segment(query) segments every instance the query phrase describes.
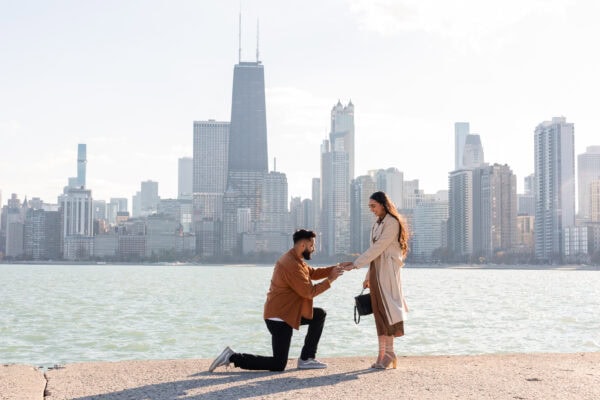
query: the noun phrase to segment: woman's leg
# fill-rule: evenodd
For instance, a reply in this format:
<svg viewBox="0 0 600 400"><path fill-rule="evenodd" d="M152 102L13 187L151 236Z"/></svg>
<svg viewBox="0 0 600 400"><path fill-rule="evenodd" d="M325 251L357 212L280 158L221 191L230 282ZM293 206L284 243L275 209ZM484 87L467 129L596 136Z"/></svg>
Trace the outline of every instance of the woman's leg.
<svg viewBox="0 0 600 400"><path fill-rule="evenodd" d="M394 369L396 368L397 364L397 359L396 355L394 351L394 336L385 336L385 356L382 363L386 368L391 364Z"/></svg>
<svg viewBox="0 0 600 400"><path fill-rule="evenodd" d="M376 362L370 367L375 368L379 368L382 364L382 362L385 356L386 348L386 336L382 335L378 336L378 356Z"/></svg>

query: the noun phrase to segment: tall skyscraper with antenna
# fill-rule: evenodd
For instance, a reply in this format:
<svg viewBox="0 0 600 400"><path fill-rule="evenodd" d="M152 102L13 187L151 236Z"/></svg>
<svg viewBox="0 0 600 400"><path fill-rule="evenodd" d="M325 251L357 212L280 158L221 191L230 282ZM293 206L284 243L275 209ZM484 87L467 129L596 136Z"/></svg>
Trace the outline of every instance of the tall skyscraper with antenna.
<svg viewBox="0 0 600 400"><path fill-rule="evenodd" d="M256 61L252 62L242 61L241 48L241 14L240 17L240 42L238 54L238 63L234 67L228 159L228 166L227 187L224 199L223 251L225 255L234 255L240 252L241 235L245 231L252 230L260 216L261 208L261 198L264 178L268 171L267 137L264 74L264 67L259 59L258 40L258 32L257 39ZM239 215L245 215L242 225ZM249 214L251 223L246 220Z"/></svg>

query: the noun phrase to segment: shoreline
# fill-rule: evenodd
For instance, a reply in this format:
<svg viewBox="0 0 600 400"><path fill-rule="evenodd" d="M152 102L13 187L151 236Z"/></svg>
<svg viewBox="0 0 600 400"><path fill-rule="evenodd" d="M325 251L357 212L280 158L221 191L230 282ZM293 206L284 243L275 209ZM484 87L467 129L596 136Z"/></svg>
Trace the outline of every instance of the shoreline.
<svg viewBox="0 0 600 400"><path fill-rule="evenodd" d="M411 269L458 269L481 270L547 270L588 271L600 271L600 265L591 265L565 264L557 265L535 264L432 264L412 263L408 262L404 268ZM213 266L230 267L271 267L273 264L265 263L208 263L186 262L158 262L154 263L132 262L72 261L0 261L0 266L7 265L28 265L51 266L55 265L72 266L91 266L96 265L119 266L188 266L209 267ZM317 259L314 265L318 267L322 266L331 265L326 263L322 264Z"/></svg>
<svg viewBox="0 0 600 400"><path fill-rule="evenodd" d="M213 374L206 371L212 359L100 362L67 364L44 372L32 366L14 364L0 366L0 399L110 399L208 399L371 399L400 398L425 399L600 399L600 353L551 353L454 356L399 356L398 369L379 371L368 368L374 360L373 356L334 358L323 358L329 365L326 370L296 370L296 360L289 360L286 370L281 372L247 371L236 368L219 368Z"/></svg>

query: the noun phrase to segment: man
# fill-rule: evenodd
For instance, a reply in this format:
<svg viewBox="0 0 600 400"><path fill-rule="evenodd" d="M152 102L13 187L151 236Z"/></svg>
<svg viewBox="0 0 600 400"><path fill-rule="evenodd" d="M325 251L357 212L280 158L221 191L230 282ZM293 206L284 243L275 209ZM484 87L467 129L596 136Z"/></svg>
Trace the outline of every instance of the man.
<svg viewBox="0 0 600 400"><path fill-rule="evenodd" d="M299 330L300 325L308 325L308 331L297 365L298 369L312 369L327 368L326 364L316 359L317 346L323 329L326 313L322 308L313 308L313 298L329 289L332 283L351 266L350 262L324 268L311 268L302 259L309 260L315 249L315 232L302 229L293 234L293 248L279 258L275 265L264 309L264 319L272 338L273 356L262 356L235 352L227 346L209 367L209 372L213 372L217 367L233 364L237 367L248 370L283 371L287 364L293 329ZM313 284L312 280L322 280L320 283Z"/></svg>

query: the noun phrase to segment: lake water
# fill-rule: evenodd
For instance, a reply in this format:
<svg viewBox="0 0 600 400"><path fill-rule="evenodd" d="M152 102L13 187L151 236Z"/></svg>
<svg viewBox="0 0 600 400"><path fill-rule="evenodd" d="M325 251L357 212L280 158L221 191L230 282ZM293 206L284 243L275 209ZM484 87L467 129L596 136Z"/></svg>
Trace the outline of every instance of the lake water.
<svg viewBox="0 0 600 400"><path fill-rule="evenodd" d="M227 344L237 351L270 355L270 336L262 319L262 309L272 270L271 266L66 265L0 265L0 363L19 363L40 366L86 361L106 361L156 359L214 358ZM600 352L600 271L510 269L416 268L408 266L403 272L404 288L411 312L405 324L405 337L396 339L396 350L403 355L432 355L539 352ZM315 306L326 308L328 315L317 356L324 357L375 355L378 348L373 318L364 316L359 326L353 322L353 297L359 293L366 269L346 273L334 283L332 289L315 298ZM295 359L299 354L306 327L301 327L300 332L294 331L290 356Z"/></svg>

